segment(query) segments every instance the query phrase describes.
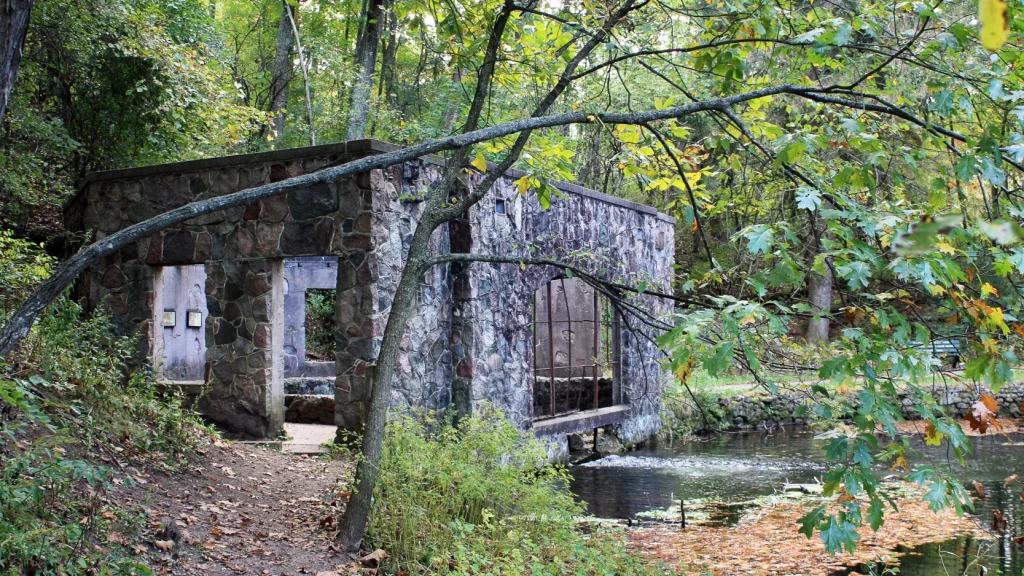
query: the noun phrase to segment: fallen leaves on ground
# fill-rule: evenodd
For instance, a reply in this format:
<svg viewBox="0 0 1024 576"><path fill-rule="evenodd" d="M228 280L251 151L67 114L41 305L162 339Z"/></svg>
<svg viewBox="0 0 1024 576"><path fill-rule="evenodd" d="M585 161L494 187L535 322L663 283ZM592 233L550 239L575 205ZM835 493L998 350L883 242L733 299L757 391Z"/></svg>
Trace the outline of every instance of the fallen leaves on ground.
<svg viewBox="0 0 1024 576"><path fill-rule="evenodd" d="M972 426L972 421L968 419L956 420L967 436L989 436L1024 432L1024 419L1001 418L997 421L993 419L987 421L983 431ZM928 425L921 421L903 421L896 424L897 431L907 434L919 434L928 435Z"/></svg>
<svg viewBox="0 0 1024 576"><path fill-rule="evenodd" d="M351 460L322 461L318 458L285 454L258 447L218 442L206 449L203 456L175 471L141 470L133 472L136 481L133 489L123 486L111 496L119 508L145 513L146 521L138 542L121 532L109 531L106 542L124 547L139 555L146 555L156 575L197 576L336 573L348 576L375 573L339 550L335 544L337 528L333 519L340 516L346 502L332 491L344 483L355 465Z"/></svg>
<svg viewBox="0 0 1024 576"><path fill-rule="evenodd" d="M632 548L681 572L707 570L719 576L826 576L844 567L878 561L890 561L898 557L895 548L951 539L962 534L971 533L980 538L990 538L973 517L958 517L951 509L934 514L920 498L907 497L898 499L899 511L887 510L884 526L877 533L864 526L856 552L830 556L819 537L808 539L797 532L797 520L818 503L793 501L767 502L747 512L735 526L690 525L684 531L677 525L666 524L640 528L629 532L630 544Z"/></svg>

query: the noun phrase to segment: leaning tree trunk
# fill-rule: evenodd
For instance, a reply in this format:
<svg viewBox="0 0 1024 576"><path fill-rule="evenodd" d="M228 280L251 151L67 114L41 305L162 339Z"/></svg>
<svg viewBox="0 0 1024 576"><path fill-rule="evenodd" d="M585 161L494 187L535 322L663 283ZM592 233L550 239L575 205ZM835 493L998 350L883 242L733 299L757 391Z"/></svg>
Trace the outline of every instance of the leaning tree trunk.
<svg viewBox="0 0 1024 576"><path fill-rule="evenodd" d="M419 280L426 271L429 254L429 238L437 223L421 218L413 237L405 265L388 316L373 376L369 415L363 431L362 451L356 474L356 486L347 505L339 537L344 550L354 552L360 549L372 507L372 502L385 435L385 428L391 392L396 374L396 365L401 341L411 317L414 313Z"/></svg>
<svg viewBox="0 0 1024 576"><path fill-rule="evenodd" d="M12 89L16 79L19 68L24 43L29 23L31 10L34 0L3 0L4 7L0 7L0 125L3 121L9 102Z"/></svg>
<svg viewBox="0 0 1024 576"><path fill-rule="evenodd" d="M294 13L293 9L287 0L282 0L282 10L278 28L274 65L270 89L270 111L273 115L275 138L279 139L283 137L285 129L285 111L287 104L287 92L292 73L291 53L294 41L292 22Z"/></svg>
<svg viewBox="0 0 1024 576"><path fill-rule="evenodd" d="M364 138L368 121L370 99L378 52L381 41L382 19L387 8L387 0L369 0L362 23L363 29L359 32L355 54L357 73L350 99L349 116L346 139L353 140Z"/></svg>

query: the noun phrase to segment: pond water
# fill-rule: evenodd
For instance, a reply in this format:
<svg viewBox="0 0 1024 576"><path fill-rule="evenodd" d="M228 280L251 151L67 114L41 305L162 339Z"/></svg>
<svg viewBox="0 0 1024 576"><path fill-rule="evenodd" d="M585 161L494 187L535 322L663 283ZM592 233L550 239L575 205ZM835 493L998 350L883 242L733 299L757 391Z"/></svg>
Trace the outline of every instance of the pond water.
<svg viewBox="0 0 1024 576"><path fill-rule="evenodd" d="M823 448L825 441L815 441L811 432L786 430L774 434L756 433L723 434L671 448L641 450L603 457L571 468L571 489L587 505L589 512L597 517L623 519L632 518L641 512L666 509L681 500L712 499L723 501L721 518L727 521L738 516L736 509L727 505L782 491L784 484L814 483L823 476L827 466ZM1024 533L1023 484L1017 483L1007 488L1002 483L1009 475L1020 474L1024 478L1024 434L972 438L974 452L963 467L956 466L954 470L967 487L975 480L986 486L987 501L976 501L978 521L989 528L993 509L1001 509L1010 528L1002 539L984 542L964 538L912 548L899 562L900 576L928 576L950 574L1019 576L1024 573L1024 550L1011 539ZM919 438L913 444L920 454L911 459L912 464L926 462L937 466L947 463L945 449L923 445Z"/></svg>

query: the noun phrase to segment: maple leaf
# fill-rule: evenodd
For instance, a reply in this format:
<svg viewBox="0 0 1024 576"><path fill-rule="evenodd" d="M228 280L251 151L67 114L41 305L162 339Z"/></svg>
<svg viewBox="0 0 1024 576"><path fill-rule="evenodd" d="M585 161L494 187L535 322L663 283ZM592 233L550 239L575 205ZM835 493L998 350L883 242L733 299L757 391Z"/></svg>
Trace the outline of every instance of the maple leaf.
<svg viewBox="0 0 1024 576"><path fill-rule="evenodd" d="M933 423L930 422L926 425L924 438L927 445L936 446L940 446L944 434L938 431L936 427Z"/></svg>
<svg viewBox="0 0 1024 576"><path fill-rule="evenodd" d="M978 496L982 500L986 500L985 490L985 486L981 483L977 481L973 481L973 486Z"/></svg>
<svg viewBox="0 0 1024 576"><path fill-rule="evenodd" d="M1003 514L999 509L993 511L992 522L992 529L998 532L1006 532L1007 528L1007 523Z"/></svg>
<svg viewBox="0 0 1024 576"><path fill-rule="evenodd" d="M998 408L998 404L993 396L984 393L971 407L967 417L970 427L975 430L983 434L986 433L989 427L995 424Z"/></svg>

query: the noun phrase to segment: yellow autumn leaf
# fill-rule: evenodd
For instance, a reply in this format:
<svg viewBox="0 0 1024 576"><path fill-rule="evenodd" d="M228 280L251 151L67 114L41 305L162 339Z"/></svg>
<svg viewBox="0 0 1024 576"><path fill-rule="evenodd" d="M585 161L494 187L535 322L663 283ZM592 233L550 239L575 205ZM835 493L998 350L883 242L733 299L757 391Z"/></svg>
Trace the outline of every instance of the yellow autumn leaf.
<svg viewBox="0 0 1024 576"><path fill-rule="evenodd" d="M1008 37L1009 33L1007 17L1007 0L979 0L978 17L981 23L979 38L983 46L990 51L996 51L1004 44Z"/></svg>
<svg viewBox="0 0 1024 576"><path fill-rule="evenodd" d="M946 292L945 288L940 285L934 284L928 284L928 288L931 293L936 296L944 294Z"/></svg>
<svg viewBox="0 0 1024 576"><path fill-rule="evenodd" d="M938 431L934 424L929 422L926 427L924 438L927 445L936 446L940 446L945 433Z"/></svg>
<svg viewBox="0 0 1024 576"><path fill-rule="evenodd" d="M997 344L995 340L990 338L985 338L981 343L984 351L991 355L996 355L1000 352Z"/></svg>
<svg viewBox="0 0 1024 576"><path fill-rule="evenodd" d="M999 296L997 289L992 286L991 284L986 282L982 285L981 289L981 293L983 297L987 297L988 295L992 295Z"/></svg>
<svg viewBox="0 0 1024 576"><path fill-rule="evenodd" d="M739 322L743 325L747 325L756 323L756 318L754 313L749 313Z"/></svg>
<svg viewBox="0 0 1024 576"><path fill-rule="evenodd" d="M633 126L623 126L618 132L618 136L619 140L625 143L639 143L641 138L639 133Z"/></svg>
<svg viewBox="0 0 1024 576"><path fill-rule="evenodd" d="M487 165L486 160L482 153L478 153L476 157L472 163L472 166L481 172L486 172Z"/></svg>
<svg viewBox="0 0 1024 576"><path fill-rule="evenodd" d="M1009 334L1009 328L1004 319L1004 315L1002 309L998 307L988 309L988 319L990 324L1000 329L1005 334Z"/></svg>
<svg viewBox="0 0 1024 576"><path fill-rule="evenodd" d="M955 248L950 244L946 242L938 242L934 245L940 252L951 255L955 254Z"/></svg>
<svg viewBox="0 0 1024 576"><path fill-rule="evenodd" d="M528 176L524 176L514 181L517 187L520 194L525 196L529 188L530 184Z"/></svg>

